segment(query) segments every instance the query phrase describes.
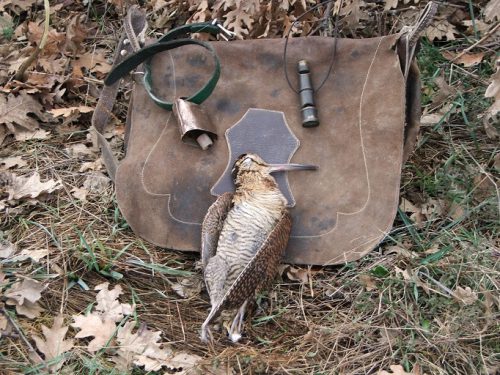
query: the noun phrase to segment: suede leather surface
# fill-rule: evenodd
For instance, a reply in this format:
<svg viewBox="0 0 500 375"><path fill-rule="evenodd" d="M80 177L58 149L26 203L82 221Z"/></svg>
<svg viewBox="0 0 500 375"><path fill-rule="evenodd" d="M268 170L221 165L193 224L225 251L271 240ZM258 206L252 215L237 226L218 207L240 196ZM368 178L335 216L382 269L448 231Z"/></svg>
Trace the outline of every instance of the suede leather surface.
<svg viewBox="0 0 500 375"><path fill-rule="evenodd" d="M400 177L404 147L406 156L413 145L418 127L419 100L418 93L418 69L412 67L406 87L396 47L398 34L380 38L338 40L333 70L323 86L315 95L320 121L319 128L302 128L298 94L289 87L283 69L284 39L220 42L213 42L222 66L220 79L213 93L202 105L219 137L213 146L205 151L182 142L175 117L172 113L155 106L139 83L135 86L127 136L126 155L119 165L116 175L117 200L124 216L136 234L161 247L186 251L200 251L201 220L216 197L210 191L227 168L229 151L224 132L240 120L252 108L283 112L287 124L300 144L290 162L319 165L319 170L312 172L293 172L288 174L288 183L296 203L291 212L293 223L291 236L284 258L285 262L303 264L336 264L358 259L374 248L391 229L398 205ZM188 96L202 86L211 75L213 67L212 59L200 48L190 46L159 54L153 58L154 89L156 94L166 99ZM297 88L296 62L306 58L311 69L313 85L317 88L327 73L334 43L332 38L309 37L290 39L286 64L292 85ZM283 145L278 138L269 143L278 149Z"/></svg>

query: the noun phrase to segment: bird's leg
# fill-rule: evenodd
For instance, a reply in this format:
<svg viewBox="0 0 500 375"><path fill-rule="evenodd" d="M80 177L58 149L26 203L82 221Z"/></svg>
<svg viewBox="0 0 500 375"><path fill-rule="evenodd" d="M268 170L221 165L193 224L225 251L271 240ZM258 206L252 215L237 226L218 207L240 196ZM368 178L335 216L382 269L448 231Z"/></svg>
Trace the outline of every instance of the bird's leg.
<svg viewBox="0 0 500 375"><path fill-rule="evenodd" d="M243 321L247 304L248 304L248 300L244 300L246 301L242 304L232 322L229 332L229 336L232 342L238 342L241 338L241 332L243 324Z"/></svg>
<svg viewBox="0 0 500 375"><path fill-rule="evenodd" d="M218 311L219 306L217 304L216 306L212 308L208 316L202 325L201 330L201 337L200 337L202 342L207 343L208 341L208 336L210 336L210 340L213 341L213 339L209 326L210 323L215 316Z"/></svg>
<svg viewBox="0 0 500 375"><path fill-rule="evenodd" d="M202 326L201 331L201 341L205 343L209 342L208 341L208 338L210 338L210 341L213 341L213 337L207 322L205 321Z"/></svg>

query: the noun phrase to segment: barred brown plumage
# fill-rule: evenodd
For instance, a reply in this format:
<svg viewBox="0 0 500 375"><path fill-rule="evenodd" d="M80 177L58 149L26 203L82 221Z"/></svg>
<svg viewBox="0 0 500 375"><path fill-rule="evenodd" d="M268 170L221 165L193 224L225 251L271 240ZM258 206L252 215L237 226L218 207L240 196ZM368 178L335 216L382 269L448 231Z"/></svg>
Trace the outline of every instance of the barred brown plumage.
<svg viewBox="0 0 500 375"><path fill-rule="evenodd" d="M274 279L279 263L287 244L291 228L291 217L286 206L287 202L271 173L277 171L308 169L316 169L316 166L293 164L268 164L255 154L243 154L234 163L233 176L236 188L235 193L226 193L220 196L209 209L202 225L202 264L206 286L210 297L211 311L203 324L201 337L203 341L207 341L208 325L223 309L240 307L229 330L230 339L234 342L239 341L246 305L256 292L266 287Z"/></svg>

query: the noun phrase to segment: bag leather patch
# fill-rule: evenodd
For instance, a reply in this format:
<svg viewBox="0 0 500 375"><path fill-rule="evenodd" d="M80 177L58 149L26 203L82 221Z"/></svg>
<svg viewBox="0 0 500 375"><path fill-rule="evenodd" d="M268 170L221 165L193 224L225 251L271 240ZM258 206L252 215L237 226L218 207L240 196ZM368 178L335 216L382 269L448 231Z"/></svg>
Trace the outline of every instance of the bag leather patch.
<svg viewBox="0 0 500 375"><path fill-rule="evenodd" d="M260 156L268 163L289 163L293 155L299 146L300 142L291 131L282 112L250 108L240 120L226 131L225 134L229 151L229 158L228 163L224 172L211 190L212 194L219 196L226 192L234 192L234 186L231 174L232 167L238 156L244 153L254 153ZM274 175L281 191L288 202L287 206L292 207L296 205L287 178L288 174L281 172Z"/></svg>

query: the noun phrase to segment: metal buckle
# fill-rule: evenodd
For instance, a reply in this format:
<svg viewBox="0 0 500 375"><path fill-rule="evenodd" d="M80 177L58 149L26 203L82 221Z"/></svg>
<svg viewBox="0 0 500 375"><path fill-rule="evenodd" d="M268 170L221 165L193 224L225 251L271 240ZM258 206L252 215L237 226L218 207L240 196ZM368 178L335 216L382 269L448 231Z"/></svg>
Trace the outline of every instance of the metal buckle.
<svg viewBox="0 0 500 375"><path fill-rule="evenodd" d="M225 28L218 20L219 19L214 19L211 24L217 26L220 30L220 31L219 35L226 41L232 40L236 38L236 33L233 32Z"/></svg>

